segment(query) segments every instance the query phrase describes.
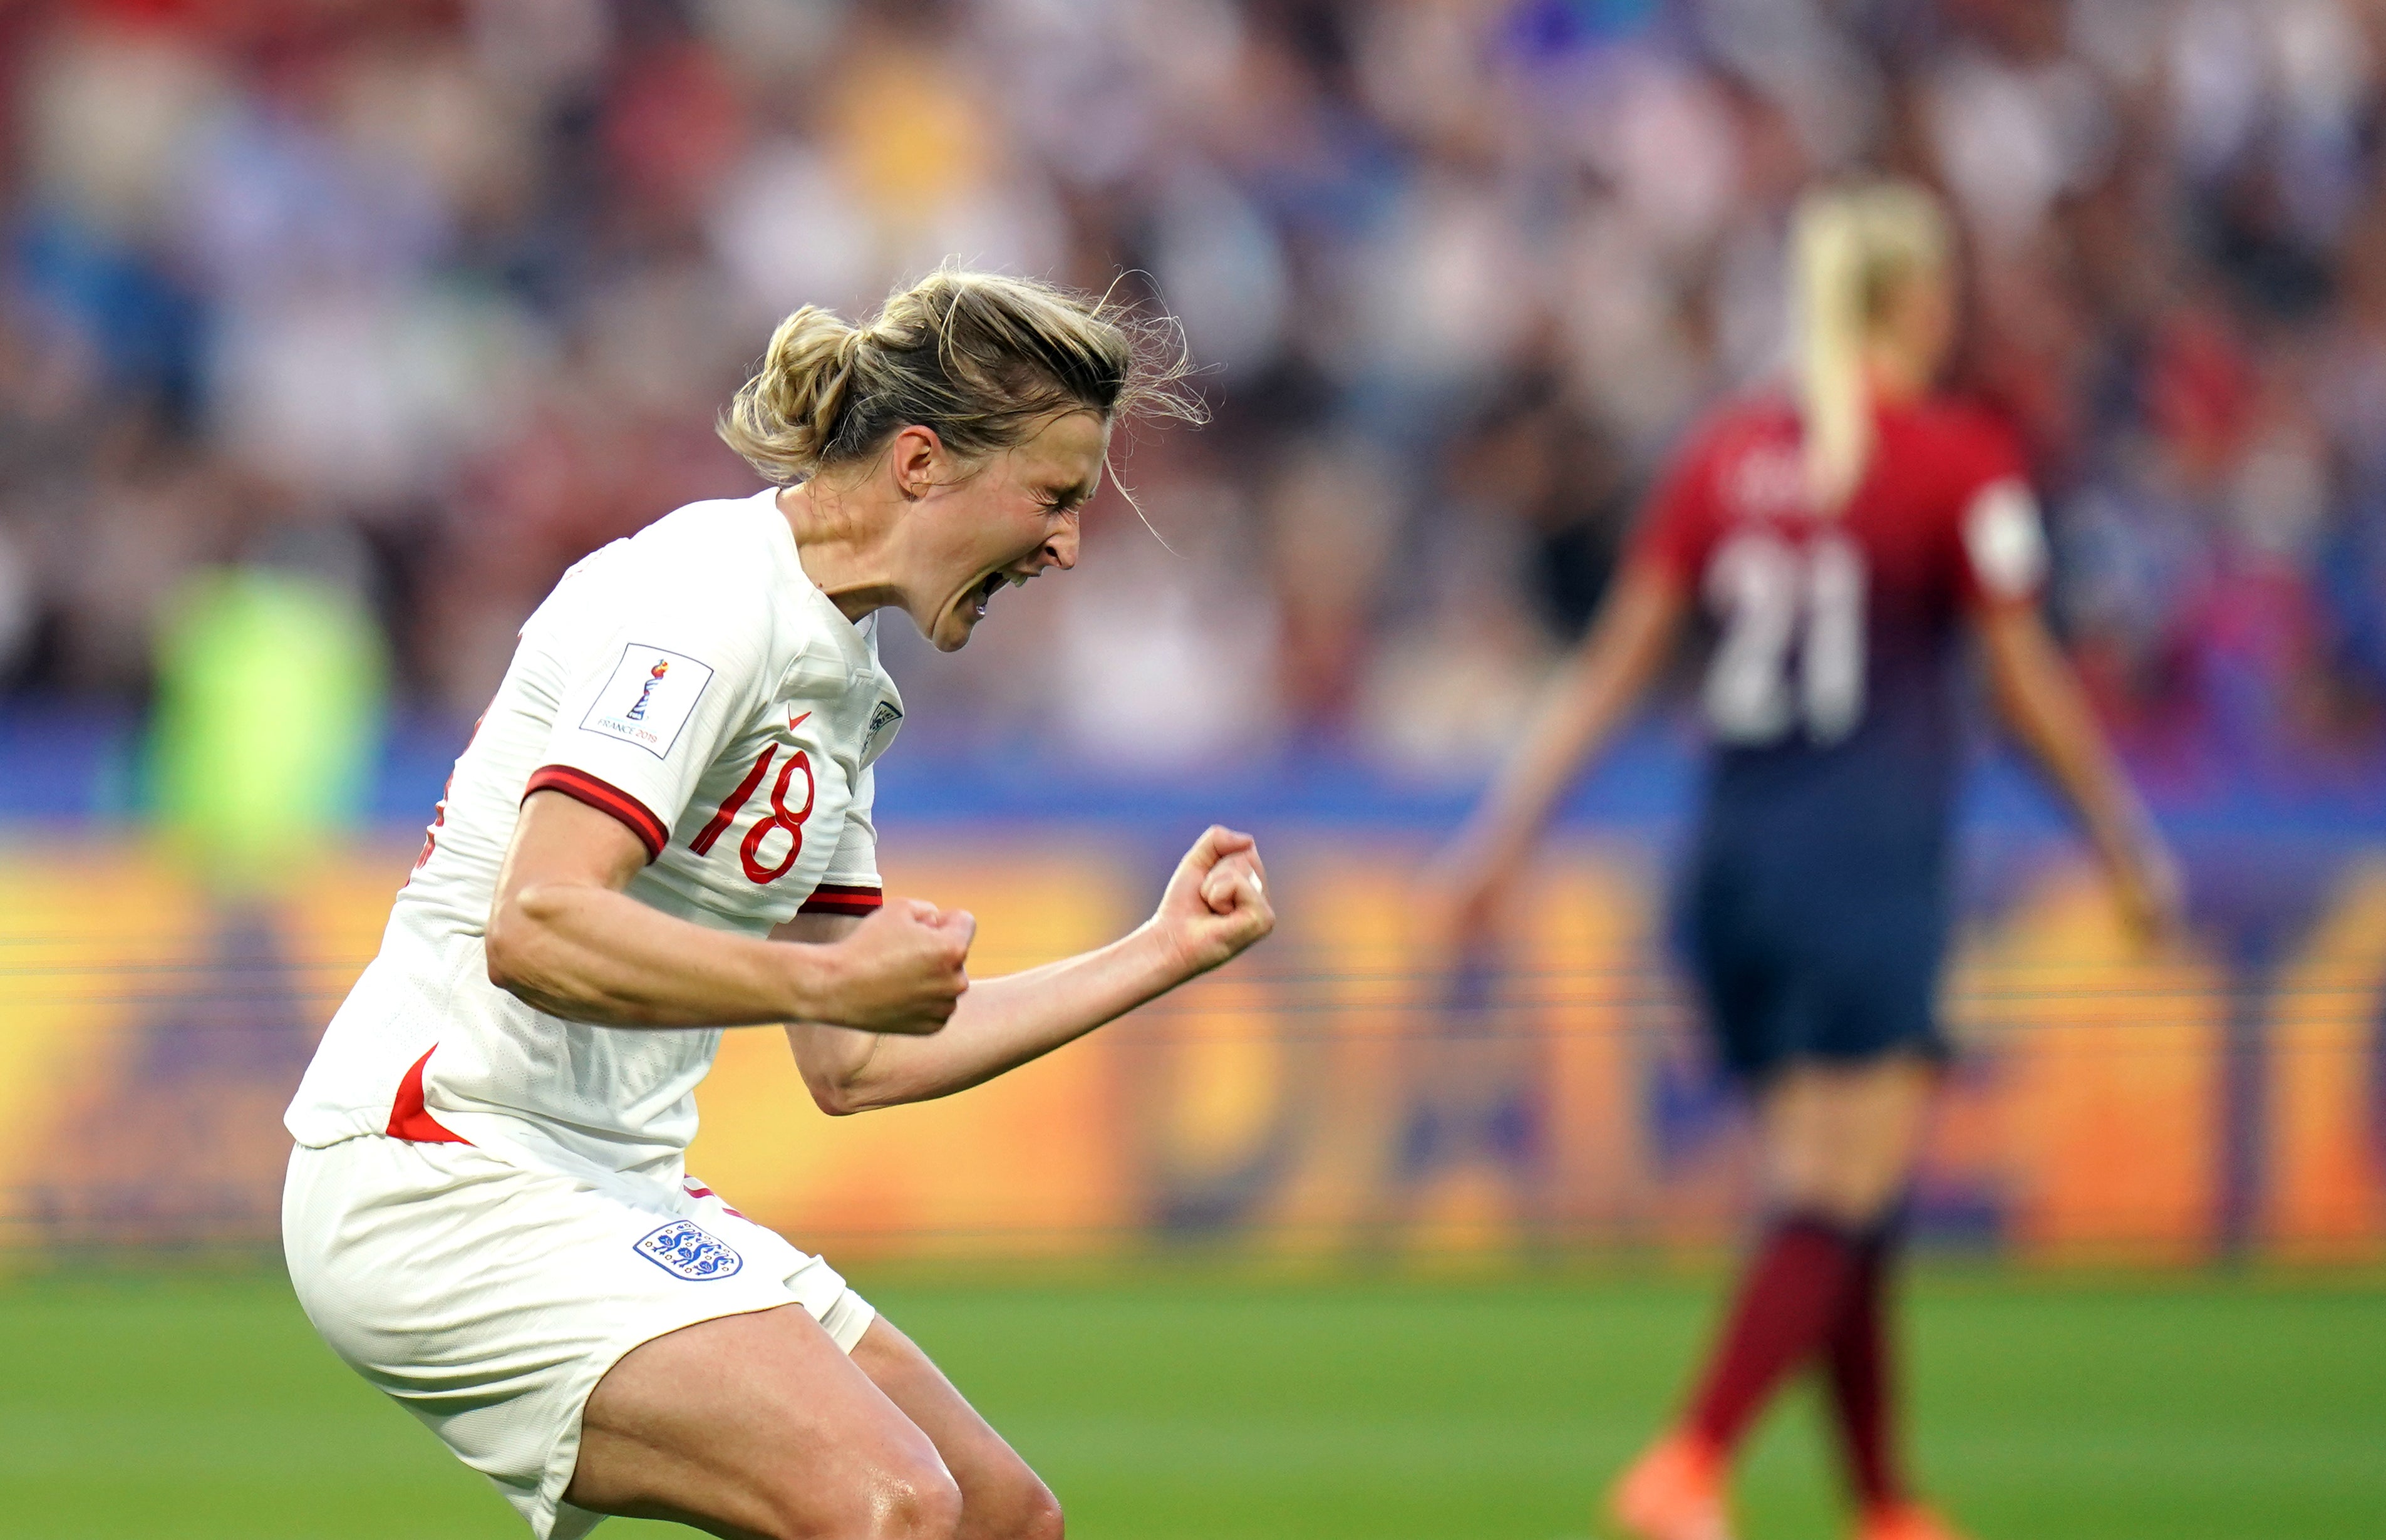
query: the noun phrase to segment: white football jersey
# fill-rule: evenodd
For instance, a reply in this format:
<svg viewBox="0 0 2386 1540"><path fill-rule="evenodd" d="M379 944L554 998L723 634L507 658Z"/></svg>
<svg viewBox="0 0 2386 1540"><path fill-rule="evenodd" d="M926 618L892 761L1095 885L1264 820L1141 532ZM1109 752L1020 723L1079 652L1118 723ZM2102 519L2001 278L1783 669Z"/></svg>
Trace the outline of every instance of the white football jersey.
<svg viewBox="0 0 2386 1540"><path fill-rule="evenodd" d="M456 767L410 880L398 895L379 952L333 1019L285 1119L298 1143L318 1147L367 1133L471 1143L553 1170L584 1163L672 1178L697 1123L693 1091L714 1059L719 1031L595 1027L542 1013L489 983L483 940L496 881L524 797L553 789L612 815L639 837L650 858L626 892L653 909L711 928L759 935L801 911L865 914L879 904L870 769L901 722L901 698L877 661L874 616L851 623L806 575L773 494L689 505L577 563L526 623L507 676Z"/></svg>

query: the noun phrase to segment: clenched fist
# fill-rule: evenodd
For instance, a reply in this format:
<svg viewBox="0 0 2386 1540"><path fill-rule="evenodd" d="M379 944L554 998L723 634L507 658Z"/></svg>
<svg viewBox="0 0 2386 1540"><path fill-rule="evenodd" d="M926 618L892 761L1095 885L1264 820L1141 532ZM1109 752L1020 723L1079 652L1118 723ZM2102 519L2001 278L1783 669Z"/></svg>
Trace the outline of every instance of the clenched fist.
<svg viewBox="0 0 2386 1540"><path fill-rule="evenodd" d="M920 899L898 899L886 904L842 939L822 949L826 971L823 1006L816 1017L822 1023L885 1033L926 1035L944 1027L969 984L964 966L974 932L974 918L965 910L943 910Z"/></svg>
<svg viewBox="0 0 2386 1540"><path fill-rule="evenodd" d="M1265 870L1252 836L1212 825L1196 842L1174 870L1149 925L1166 940L1187 978L1218 967L1272 933L1276 918L1266 891Z"/></svg>

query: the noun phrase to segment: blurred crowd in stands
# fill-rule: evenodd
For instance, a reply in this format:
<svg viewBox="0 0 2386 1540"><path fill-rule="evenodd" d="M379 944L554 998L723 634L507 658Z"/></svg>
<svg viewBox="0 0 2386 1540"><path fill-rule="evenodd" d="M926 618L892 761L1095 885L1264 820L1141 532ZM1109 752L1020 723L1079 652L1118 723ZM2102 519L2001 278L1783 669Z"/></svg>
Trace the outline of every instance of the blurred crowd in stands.
<svg viewBox="0 0 2386 1540"><path fill-rule="evenodd" d="M569 562L683 502L755 487L710 424L782 313L810 300L860 313L897 281L947 258L1154 297L1181 319L1218 417L1208 430L1139 433L1119 459L1149 528L1114 494L1097 508L1078 572L996 598L997 620L951 659L886 633L919 735L1056 746L1116 766L1173 771L1272 747L1346 750L1423 774L1473 773L1500 750L1542 672L1601 594L1648 480L1688 418L1725 394L1761 387L1783 357L1785 213L1811 179L1876 168L1943 188L1965 228L1973 317L1956 382L2011 415L2033 451L2059 557L2053 611L2110 721L2149 773L2372 774L2386 731L2386 0L0 0L0 683L16 700L144 697L157 626L193 571L224 562L284 566L348 588L382 620L401 696L469 722L496 682L521 621Z"/></svg>

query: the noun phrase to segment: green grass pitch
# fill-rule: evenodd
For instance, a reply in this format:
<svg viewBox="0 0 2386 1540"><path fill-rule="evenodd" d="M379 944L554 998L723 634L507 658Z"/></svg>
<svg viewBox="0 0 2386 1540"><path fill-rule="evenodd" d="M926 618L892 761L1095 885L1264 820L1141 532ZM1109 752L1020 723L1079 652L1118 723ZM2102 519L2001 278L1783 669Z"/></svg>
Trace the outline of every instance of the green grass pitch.
<svg viewBox="0 0 2386 1540"><path fill-rule="evenodd" d="M1267 1283L1208 1276L986 1285L869 1276L856 1281L922 1343L1056 1486L1077 1540L1549 1540L1590 1535L1594 1494L1662 1416L1714 1305L1711 1283L1607 1274L1498 1283ZM2306 1540L2386 1534L2386 1293L2373 1278L2078 1280L1940 1269L1915 1286L1909 1347L1920 1419L1919 1462L1928 1485L1980 1540ZM523 1534L503 1505L412 1421L356 1381L314 1340L279 1276L162 1273L0 1283L0 1533L19 1540L497 1539ZM1800 1396L1772 1417L1744 1464L1739 1488L1749 1540L1840 1534L1837 1489L1812 1404ZM601 1533L625 1540L692 1532L616 1521Z"/></svg>

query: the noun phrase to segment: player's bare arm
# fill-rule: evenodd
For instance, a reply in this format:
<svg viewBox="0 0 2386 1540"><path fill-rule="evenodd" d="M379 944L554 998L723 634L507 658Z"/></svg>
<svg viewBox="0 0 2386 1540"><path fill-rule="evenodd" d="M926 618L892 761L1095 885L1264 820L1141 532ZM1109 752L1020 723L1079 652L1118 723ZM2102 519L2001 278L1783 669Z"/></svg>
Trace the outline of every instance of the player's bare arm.
<svg viewBox="0 0 2386 1540"><path fill-rule="evenodd" d="M1453 927L1465 933L1481 929L1500 886L1527 851L1569 783L1616 732L1670 656L1690 601L1676 577L1652 563L1639 563L1626 570L1586 636L1547 693L1521 746L1501 770L1482 806L1443 860L1443 895Z"/></svg>
<svg viewBox="0 0 2386 1540"><path fill-rule="evenodd" d="M973 983L942 1032L928 1037L890 1037L810 1021L786 1029L799 1067L818 1105L835 1115L940 1097L973 1086L1065 1045L1238 955L1272 932L1275 919L1256 843L1250 835L1214 826L1203 833L1179 863L1152 918L1111 945L1034 969ZM837 917L806 915L775 933L793 940L821 941L849 933L856 921Z"/></svg>
<svg viewBox="0 0 2386 1540"><path fill-rule="evenodd" d="M787 945L711 929L659 913L622 891L647 862L647 849L618 820L557 793L542 791L526 799L499 877L485 939L491 982L537 1008L571 1020L617 1027L684 1028L768 1023L794 1018L835 1021L862 1033L932 1033L944 1024L968 984L963 968L973 928L972 916L915 902L888 905L834 945Z"/></svg>
<svg viewBox="0 0 2386 1540"><path fill-rule="evenodd" d="M2183 892L2178 865L2114 758L2094 720L2073 672L2032 605L2003 605L1980 611L1976 616L1995 700L2004 720L2046 770L2078 813L2090 839L2114 881L2127 920L2141 935L2157 937L2174 933L2181 921Z"/></svg>

